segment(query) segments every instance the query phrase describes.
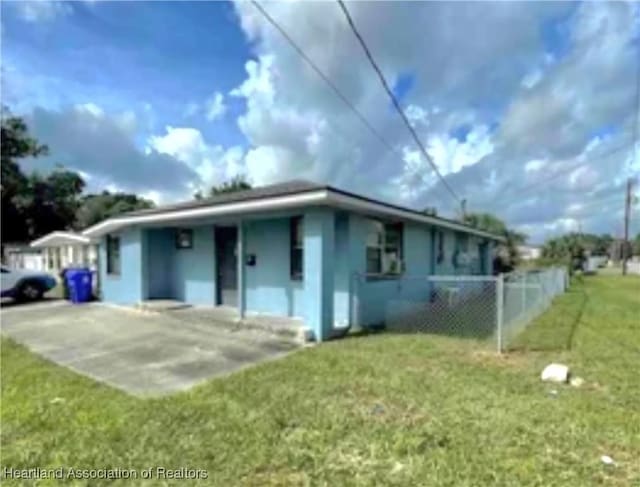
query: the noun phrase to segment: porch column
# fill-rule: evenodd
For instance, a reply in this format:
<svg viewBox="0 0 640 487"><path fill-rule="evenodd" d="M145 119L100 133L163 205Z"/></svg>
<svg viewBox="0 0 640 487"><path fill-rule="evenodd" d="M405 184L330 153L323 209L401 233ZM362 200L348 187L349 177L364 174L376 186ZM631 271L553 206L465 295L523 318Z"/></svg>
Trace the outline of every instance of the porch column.
<svg viewBox="0 0 640 487"><path fill-rule="evenodd" d="M303 266L305 299L305 316L306 324L311 330L316 341L322 341L330 338L333 327L334 271L333 255L334 251L334 224L335 216L333 210L326 208L319 208L305 211L303 223L304 247Z"/></svg>
<svg viewBox="0 0 640 487"><path fill-rule="evenodd" d="M241 219L237 225L237 231L238 235L237 240L237 288L238 286L237 302L239 317L242 320L245 316L246 307L245 284L245 238L244 223Z"/></svg>

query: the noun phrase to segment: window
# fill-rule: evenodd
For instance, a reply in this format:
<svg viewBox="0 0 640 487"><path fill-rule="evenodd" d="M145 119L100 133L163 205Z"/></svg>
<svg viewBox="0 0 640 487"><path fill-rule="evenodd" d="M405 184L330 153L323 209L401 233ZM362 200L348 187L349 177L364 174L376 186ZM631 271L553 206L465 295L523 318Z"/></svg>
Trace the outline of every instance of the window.
<svg viewBox="0 0 640 487"><path fill-rule="evenodd" d="M470 264L469 259L468 251L469 245L469 238L468 234L464 233L456 233L456 248L453 257L453 263L456 268L468 266Z"/></svg>
<svg viewBox="0 0 640 487"><path fill-rule="evenodd" d="M106 248L107 258L107 274L118 275L120 274L121 267L120 256L120 238L115 236L107 235L107 244Z"/></svg>
<svg viewBox="0 0 640 487"><path fill-rule="evenodd" d="M176 232L176 249L189 249L193 248L193 229L178 229Z"/></svg>
<svg viewBox="0 0 640 487"><path fill-rule="evenodd" d="M290 275L293 280L302 280L303 276L303 221L302 217L293 217L290 221Z"/></svg>
<svg viewBox="0 0 640 487"><path fill-rule="evenodd" d="M468 234L463 233L459 233L458 235L457 233L457 250L460 252L464 253L468 252L468 242L469 238Z"/></svg>
<svg viewBox="0 0 640 487"><path fill-rule="evenodd" d="M444 246L444 232L443 232L439 230L437 232L437 260L438 264L443 262L445 257Z"/></svg>
<svg viewBox="0 0 640 487"><path fill-rule="evenodd" d="M402 268L403 228L401 223L386 223L374 220L369 220L369 228L366 239L366 273L372 275L390 275L402 273Z"/></svg>

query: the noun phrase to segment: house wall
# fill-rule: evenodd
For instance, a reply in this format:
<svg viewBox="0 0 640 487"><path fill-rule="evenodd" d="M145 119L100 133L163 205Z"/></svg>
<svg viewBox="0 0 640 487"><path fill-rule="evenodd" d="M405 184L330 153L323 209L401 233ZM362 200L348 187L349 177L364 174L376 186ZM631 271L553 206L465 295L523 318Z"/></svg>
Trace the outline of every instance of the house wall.
<svg viewBox="0 0 640 487"><path fill-rule="evenodd" d="M400 303L427 303L434 288L438 286L437 282L430 282L425 277L431 275L460 275L479 274L481 269L478 245L483 239L469 236L468 252L478 257L466 265L455 265L453 257L460 244L454 231L406 222L404 229L403 250L405 270L401 276L393 277L367 278L363 276L365 264L363 260L358 260L358 271L361 275L357 281L357 312L354 316L355 322L361 325L370 326L381 324L387 320ZM439 263L436 258L437 252L437 231L442 231L444 236L444 256ZM490 247L485 258L490 261ZM491 266L487 265L487 274L491 274ZM364 243L358 245L364 249ZM363 218L355 216L351 218Z"/></svg>
<svg viewBox="0 0 640 487"><path fill-rule="evenodd" d="M303 280L293 280L290 275L290 219L295 213L274 214L272 218L244 218L244 257L245 311L302 318L318 339L326 339L335 328L355 322L366 326L384 322L391 303L399 300L428 301L433 285L424 277L433 274L443 275L480 273L480 259L463 269L455 266L452 260L457 244L455 232L444 230L444 257L440 263L435 260L435 227L408 222L404 226L403 251L405 270L401 277L366 278L366 216L325 208L309 208L297 213L303 215L304 258L303 256ZM192 227L193 232L193 247L189 249L175 249L174 228L129 229L121 233L121 276L106 276L105 239L101 242L99 259L103 298L107 301L130 304L149 298L172 298L199 305L216 305L216 275L214 222L203 223ZM478 252L479 238L469 238L469 253ZM246 265L246 258L255 255L255 266ZM490 262L490 246L485 259Z"/></svg>
<svg viewBox="0 0 640 487"><path fill-rule="evenodd" d="M246 310L250 311L285 316L304 317L304 282L300 280L292 280L290 274L290 218L281 218L249 221L245 222L245 256L254 255L256 259L255 266L245 266L246 300Z"/></svg>
<svg viewBox="0 0 640 487"><path fill-rule="evenodd" d="M212 225L193 226L193 247L189 249L176 249L173 240L174 231L172 228L172 243L174 260L173 289L175 298L192 304L212 306L216 304L216 269L214 235L214 229Z"/></svg>
<svg viewBox="0 0 640 487"><path fill-rule="evenodd" d="M433 273L432 268L432 245L431 228L424 226L408 223L404 227L403 251L405 266L405 272L401 277L393 278L361 278L358 283L361 290L359 298L359 314L357 318L360 325L373 325L380 324L385 321L390 302L400 300L418 301L429 297L430 283L423 277Z"/></svg>
<svg viewBox="0 0 640 487"><path fill-rule="evenodd" d="M134 304L147 297L147 283L146 274L147 264L146 253L147 249L146 234L142 229L132 226L115 235L120 235L120 249L121 271L119 275L107 274L106 237L101 239L99 249L99 270L101 290L103 300L119 304Z"/></svg>

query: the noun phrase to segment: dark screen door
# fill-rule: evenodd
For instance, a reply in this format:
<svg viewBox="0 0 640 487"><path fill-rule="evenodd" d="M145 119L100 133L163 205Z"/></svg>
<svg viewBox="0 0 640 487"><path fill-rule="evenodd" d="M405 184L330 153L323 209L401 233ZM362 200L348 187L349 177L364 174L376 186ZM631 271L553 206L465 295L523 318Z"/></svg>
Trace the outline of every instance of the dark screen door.
<svg viewBox="0 0 640 487"><path fill-rule="evenodd" d="M216 257L217 273L217 300L218 304L230 306L237 306L237 227L216 227L215 232Z"/></svg>

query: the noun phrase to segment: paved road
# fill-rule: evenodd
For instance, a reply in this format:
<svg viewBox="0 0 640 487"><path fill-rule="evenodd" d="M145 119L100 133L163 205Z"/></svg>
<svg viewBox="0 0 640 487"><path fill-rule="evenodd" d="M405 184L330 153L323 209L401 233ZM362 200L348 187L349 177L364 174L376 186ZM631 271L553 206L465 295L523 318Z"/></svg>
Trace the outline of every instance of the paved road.
<svg viewBox="0 0 640 487"><path fill-rule="evenodd" d="M252 364L279 357L294 350L299 346L284 337L261 330L247 329L221 322L190 322L177 315L152 313L107 306L97 303L75 306L63 301L4 307L1 312L2 333L25 345L33 351L61 365L136 395L159 395L186 389L206 379L226 374Z"/></svg>

